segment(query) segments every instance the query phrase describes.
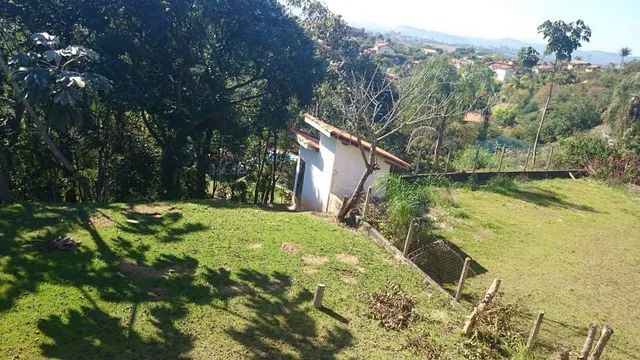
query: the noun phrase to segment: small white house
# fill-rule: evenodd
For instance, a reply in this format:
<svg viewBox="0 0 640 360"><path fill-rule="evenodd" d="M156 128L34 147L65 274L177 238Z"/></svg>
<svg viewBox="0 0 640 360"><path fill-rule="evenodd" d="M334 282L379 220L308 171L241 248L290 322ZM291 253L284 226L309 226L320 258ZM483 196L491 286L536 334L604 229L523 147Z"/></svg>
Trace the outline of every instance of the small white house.
<svg viewBox="0 0 640 360"><path fill-rule="evenodd" d="M358 138L323 121L311 115L305 114L305 122L318 131L319 137L299 129L290 129L299 145L298 161L294 189L294 203L297 210L338 213L343 198L352 194L365 169L364 162L358 144ZM391 166L396 166L402 168L410 168L410 164L382 149L378 148L376 152L379 168L368 179L365 186L370 186L378 179L390 173ZM372 146L367 142L361 141L365 150L369 150Z"/></svg>
<svg viewBox="0 0 640 360"><path fill-rule="evenodd" d="M499 81L503 82L508 81L512 77L515 70L515 66L511 64L503 63L494 63L489 66L495 72L495 78Z"/></svg>

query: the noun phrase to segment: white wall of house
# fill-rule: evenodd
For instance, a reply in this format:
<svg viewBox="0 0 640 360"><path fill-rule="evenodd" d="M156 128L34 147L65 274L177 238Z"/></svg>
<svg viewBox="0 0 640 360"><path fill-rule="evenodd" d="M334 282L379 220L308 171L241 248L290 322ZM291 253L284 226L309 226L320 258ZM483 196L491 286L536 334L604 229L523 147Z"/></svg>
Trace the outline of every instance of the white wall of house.
<svg viewBox="0 0 640 360"><path fill-rule="evenodd" d="M364 162L360 151L358 147L350 144L346 145L338 140L337 145L336 160L333 172L333 178L331 190L332 194L341 199L345 196L350 196L354 190L365 170ZM367 180L365 184L365 189L375 184L376 180L390 173L390 165L382 158L377 159L380 169L374 172ZM365 152L368 158L370 152Z"/></svg>
<svg viewBox="0 0 640 360"><path fill-rule="evenodd" d="M320 148L318 152L300 147L299 152L299 158L305 161L306 165L299 208L310 211L325 211L330 191L335 158L336 139L323 135L320 138Z"/></svg>
<svg viewBox="0 0 640 360"><path fill-rule="evenodd" d="M507 81L512 77L513 71L510 69L505 69L497 68L499 69L494 69L496 79L503 82Z"/></svg>
<svg viewBox="0 0 640 360"><path fill-rule="evenodd" d="M337 212L342 198L351 195L365 169L364 163L358 146L345 143L341 140L321 134L319 152L301 147L299 149L298 173L300 169L300 159L305 161L306 165L300 200L297 205L299 209L308 211L331 212ZM380 169L374 172L365 183L365 187L372 186L376 180L390 173L390 164L380 157L378 161ZM298 187L296 175L296 183L294 189Z"/></svg>

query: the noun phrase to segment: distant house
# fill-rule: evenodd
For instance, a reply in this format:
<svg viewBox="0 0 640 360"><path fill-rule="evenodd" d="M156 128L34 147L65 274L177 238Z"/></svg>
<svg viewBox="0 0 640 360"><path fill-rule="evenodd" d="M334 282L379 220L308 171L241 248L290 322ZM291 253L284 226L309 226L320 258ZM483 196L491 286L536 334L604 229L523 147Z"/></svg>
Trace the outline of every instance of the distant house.
<svg viewBox="0 0 640 360"><path fill-rule="evenodd" d="M290 129L299 145L298 161L294 187L294 202L296 209L302 210L337 213L345 196L350 196L354 190L364 171L365 167L358 144L358 138L311 115L305 114L305 122L317 131L319 136L310 133L299 129ZM405 169L409 169L411 165L394 155L378 147L377 153L379 169L370 176L365 185L370 186L378 179L390 173L392 166ZM362 144L367 155L372 145L362 140Z"/></svg>
<svg viewBox="0 0 640 360"><path fill-rule="evenodd" d="M451 58L449 62L458 70L462 68L463 66L472 64L474 63L473 60L472 60L465 58L460 59L456 58Z"/></svg>
<svg viewBox="0 0 640 360"><path fill-rule="evenodd" d="M585 72L589 73L598 71L602 69L603 68L599 65L593 64L584 69Z"/></svg>
<svg viewBox="0 0 640 360"><path fill-rule="evenodd" d="M567 65L567 69L570 70L583 70L591 66L591 63L587 62L588 61L576 60L571 60Z"/></svg>
<svg viewBox="0 0 640 360"><path fill-rule="evenodd" d="M425 55L428 56L435 56L439 54L439 52L437 50L428 48L423 48L422 50Z"/></svg>
<svg viewBox="0 0 640 360"><path fill-rule="evenodd" d="M545 63L537 65L533 68L533 72L537 74L542 73L552 72L554 67L554 65L552 64Z"/></svg>
<svg viewBox="0 0 640 360"><path fill-rule="evenodd" d="M368 50L372 53L383 55L394 55L396 54L394 50L390 47L387 41L383 38L378 38L377 37L373 47Z"/></svg>
<svg viewBox="0 0 640 360"><path fill-rule="evenodd" d="M508 81L512 77L515 70L515 62L509 61L511 62L495 62L490 64L489 67L494 71L496 79L502 82Z"/></svg>
<svg viewBox="0 0 640 360"><path fill-rule="evenodd" d="M482 123L484 122L484 118L482 114L478 112L469 112L464 115L463 120L464 122L469 123Z"/></svg>

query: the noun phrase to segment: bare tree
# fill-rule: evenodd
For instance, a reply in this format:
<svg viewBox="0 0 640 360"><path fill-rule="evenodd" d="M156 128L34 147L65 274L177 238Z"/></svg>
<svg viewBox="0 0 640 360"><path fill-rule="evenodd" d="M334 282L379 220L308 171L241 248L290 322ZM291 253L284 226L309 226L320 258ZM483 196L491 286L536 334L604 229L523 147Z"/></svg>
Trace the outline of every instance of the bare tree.
<svg viewBox="0 0 640 360"><path fill-rule="evenodd" d="M443 119L458 118L478 104L475 100L469 101L469 97L458 85L455 77L443 76L442 69L431 66L423 66L413 75L400 82L397 87L390 79L382 77L377 69L360 78L352 75L351 82L347 88L342 107L345 127L358 136L357 142L365 168L356 187L351 195L343 205L338 215L338 219L343 221L356 206L361 199L367 179L379 168L377 163L378 143L401 131L412 131L416 134L422 133L418 129L428 127L434 127L443 134ZM366 139L367 143L360 139Z"/></svg>

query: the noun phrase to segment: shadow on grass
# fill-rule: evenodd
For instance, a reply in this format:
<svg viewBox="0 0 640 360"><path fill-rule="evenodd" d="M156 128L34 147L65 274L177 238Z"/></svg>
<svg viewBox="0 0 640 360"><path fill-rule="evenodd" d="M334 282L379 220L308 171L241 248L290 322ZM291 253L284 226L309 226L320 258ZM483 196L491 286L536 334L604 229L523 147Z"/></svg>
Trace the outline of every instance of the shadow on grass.
<svg viewBox="0 0 640 360"><path fill-rule="evenodd" d="M532 186L528 186L528 190L523 188L510 178L499 178L480 188L484 191L495 193L502 195L511 197L543 207L557 207L567 209L597 213L600 213L592 207L587 205L573 203L565 200L558 193L548 190L539 188Z"/></svg>
<svg viewBox="0 0 640 360"><path fill-rule="evenodd" d="M455 244L444 237L431 234L428 238L420 239L412 244L409 250L409 258L434 280L441 285L452 285L458 282L464 266L465 259L468 257L472 259L470 263L467 278L471 278L486 273L488 270L475 260L467 253Z"/></svg>
<svg viewBox="0 0 640 360"><path fill-rule="evenodd" d="M152 262L148 260L152 244L138 242L138 234L172 234L177 242L186 234L204 230L204 226L179 225L182 214L160 217L156 214L137 214L139 223L118 223L113 219L109 219L122 230L116 238L105 241L92 220L98 209L81 206L65 207L26 205L0 208L0 272L12 278L0 283L0 315L12 308L20 297L38 293L42 283L63 286L66 292L76 292L84 298L77 307L53 314L45 308L39 309L43 315L36 325L46 339L39 346L44 357L67 359L89 357L99 359L182 359L194 346L195 336L176 326L187 317L193 305L210 306L242 318L247 325L238 329L228 329L227 334L245 347L256 358L291 358L290 352L294 350L302 358L332 358L342 349L352 343L352 334L337 321L333 328L322 331L311 314L310 293L307 289L290 296L291 279L283 273L266 274L246 269L234 274L225 269L197 271L202 268L197 258L167 254L154 254ZM83 246L72 252L55 252L44 254L28 246L34 238L46 239L67 234L80 228L88 232L95 246ZM224 304L234 297L243 297L251 315L233 313ZM104 304L118 304L132 309L125 316L110 314ZM143 318L143 329L153 328L151 336L140 333L136 324ZM163 237L155 236L160 241L166 241Z"/></svg>

